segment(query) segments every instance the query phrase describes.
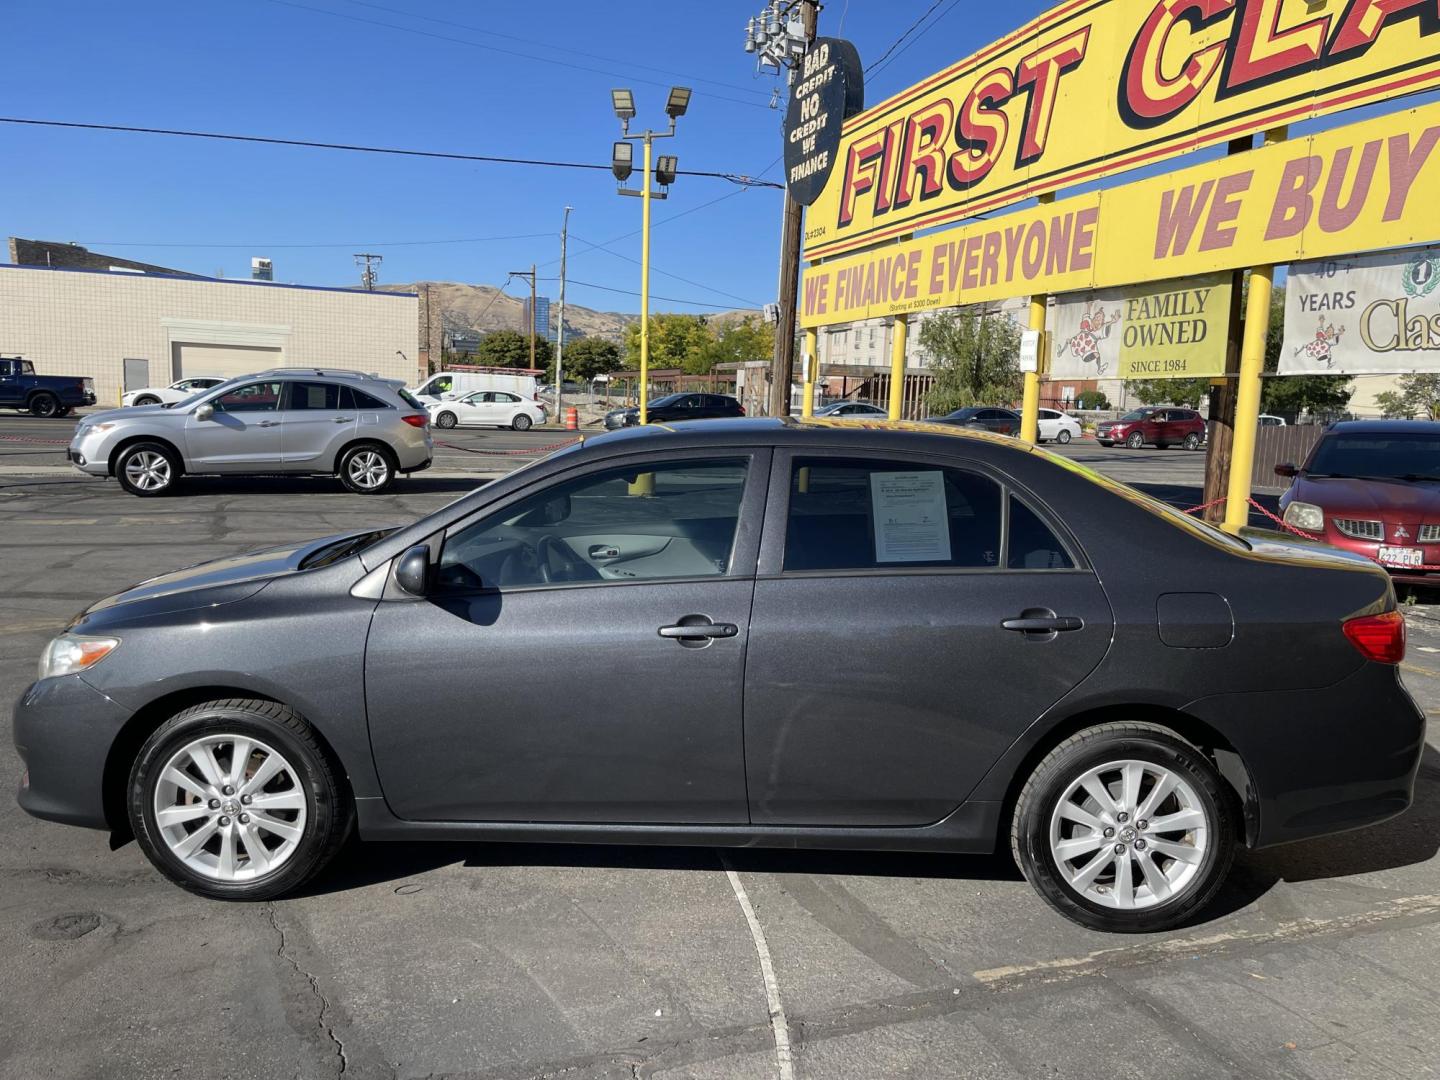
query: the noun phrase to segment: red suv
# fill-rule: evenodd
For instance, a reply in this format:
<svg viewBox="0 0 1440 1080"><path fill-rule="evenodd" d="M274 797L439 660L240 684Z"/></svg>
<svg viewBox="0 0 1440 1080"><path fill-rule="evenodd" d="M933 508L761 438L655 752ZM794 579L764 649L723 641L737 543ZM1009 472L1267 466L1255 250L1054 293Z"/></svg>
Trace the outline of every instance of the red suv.
<svg viewBox="0 0 1440 1080"><path fill-rule="evenodd" d="M1119 443L1136 450L1147 444L1162 448L1179 445L1188 450L1198 449L1204 442L1206 435L1206 422L1194 409L1174 407L1146 407L1127 413L1118 420L1101 422L1097 427L1096 437L1100 445L1108 447Z"/></svg>

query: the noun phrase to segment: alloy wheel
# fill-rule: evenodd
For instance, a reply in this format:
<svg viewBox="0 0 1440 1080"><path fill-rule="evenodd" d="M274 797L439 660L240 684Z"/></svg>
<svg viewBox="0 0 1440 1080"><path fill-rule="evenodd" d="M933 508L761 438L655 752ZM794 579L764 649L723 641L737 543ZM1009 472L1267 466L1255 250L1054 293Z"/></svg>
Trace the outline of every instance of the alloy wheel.
<svg viewBox="0 0 1440 1080"><path fill-rule="evenodd" d="M1083 773L1068 786L1052 812L1049 831L1049 848L1061 878L1069 888L1092 903L1123 910L1143 910L1174 900L1189 889L1203 866L1213 830L1201 798L1188 778L1153 762L1129 759L1104 763Z"/></svg>
<svg viewBox="0 0 1440 1080"><path fill-rule="evenodd" d="M142 450L127 457L124 464L124 470L127 481L137 490L151 492L160 491L170 484L173 472L171 462L160 452L149 450Z"/></svg>
<svg viewBox="0 0 1440 1080"><path fill-rule="evenodd" d="M305 835L308 807L299 771L282 755L263 741L246 736L219 733L196 739L174 752L161 771L154 790L153 807L158 833L171 854L194 873L219 882L247 882L276 871L291 858Z"/></svg>
<svg viewBox="0 0 1440 1080"><path fill-rule="evenodd" d="M375 450L362 450L351 456L347 468L348 477L356 486L367 490L379 488L385 484L389 475L389 465L381 453Z"/></svg>

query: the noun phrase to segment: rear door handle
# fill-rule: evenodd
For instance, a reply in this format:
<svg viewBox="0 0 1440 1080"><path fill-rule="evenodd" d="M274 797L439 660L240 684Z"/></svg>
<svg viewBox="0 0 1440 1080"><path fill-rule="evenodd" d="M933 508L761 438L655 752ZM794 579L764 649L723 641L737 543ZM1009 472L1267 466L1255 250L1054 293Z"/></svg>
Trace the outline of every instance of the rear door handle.
<svg viewBox="0 0 1440 1080"><path fill-rule="evenodd" d="M348 417L336 417L332 421L337 424L342 424L354 422L354 418Z"/></svg>
<svg viewBox="0 0 1440 1080"><path fill-rule="evenodd" d="M683 622L658 628L658 635L664 638L687 640L726 638L738 636L738 628L735 624L723 623L713 623L707 619L703 622L688 623Z"/></svg>
<svg viewBox="0 0 1440 1080"><path fill-rule="evenodd" d="M277 426L281 426L279 421L266 420L258 423L257 427L265 428Z"/></svg>
<svg viewBox="0 0 1440 1080"><path fill-rule="evenodd" d="M1024 616L1003 620L1001 626L1007 630L1025 633L1050 633L1079 630L1083 628L1083 620L1077 617L1067 616L1049 616L1045 617Z"/></svg>

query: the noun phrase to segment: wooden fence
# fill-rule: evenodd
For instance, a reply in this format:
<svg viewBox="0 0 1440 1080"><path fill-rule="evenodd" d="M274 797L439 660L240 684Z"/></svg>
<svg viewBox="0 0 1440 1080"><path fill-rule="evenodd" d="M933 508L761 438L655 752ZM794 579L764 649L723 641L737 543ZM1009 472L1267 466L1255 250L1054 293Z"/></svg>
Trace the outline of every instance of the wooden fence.
<svg viewBox="0 0 1440 1080"><path fill-rule="evenodd" d="M1325 430L1322 425L1261 426L1258 431L1252 472L1251 485L1254 490L1281 493L1289 487L1289 480L1275 475L1274 468L1277 464L1302 464Z"/></svg>

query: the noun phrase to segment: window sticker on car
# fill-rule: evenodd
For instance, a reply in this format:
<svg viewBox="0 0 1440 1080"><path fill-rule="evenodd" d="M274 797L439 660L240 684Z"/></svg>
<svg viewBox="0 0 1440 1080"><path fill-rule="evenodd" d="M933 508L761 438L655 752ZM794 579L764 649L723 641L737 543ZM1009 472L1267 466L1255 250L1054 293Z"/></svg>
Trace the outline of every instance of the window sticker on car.
<svg viewBox="0 0 1440 1080"><path fill-rule="evenodd" d="M940 470L871 473L871 501L877 563L949 561L951 557L949 526L943 474Z"/></svg>

